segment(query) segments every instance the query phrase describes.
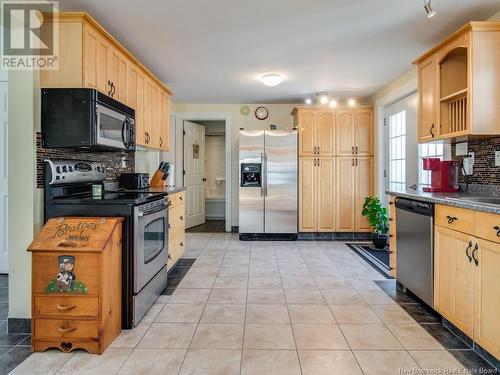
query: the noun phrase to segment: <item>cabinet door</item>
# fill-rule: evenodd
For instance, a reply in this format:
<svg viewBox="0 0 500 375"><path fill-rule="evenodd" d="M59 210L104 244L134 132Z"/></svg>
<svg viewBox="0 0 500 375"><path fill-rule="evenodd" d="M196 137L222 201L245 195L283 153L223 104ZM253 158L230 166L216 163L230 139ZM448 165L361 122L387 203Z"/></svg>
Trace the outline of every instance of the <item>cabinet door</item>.
<svg viewBox="0 0 500 375"><path fill-rule="evenodd" d="M315 123L316 115L315 111L311 110L299 110L298 116L299 144L299 156L314 156L316 144L315 143Z"/></svg>
<svg viewBox="0 0 500 375"><path fill-rule="evenodd" d="M473 238L466 234L438 226L435 226L434 302L435 304L435 309L465 333L472 338L473 319L474 285L474 267L467 256L466 251L471 255L472 249Z"/></svg>
<svg viewBox="0 0 500 375"><path fill-rule="evenodd" d="M299 160L299 232L316 232L317 214L316 179L317 168L316 165L316 158L302 157Z"/></svg>
<svg viewBox="0 0 500 375"><path fill-rule="evenodd" d="M143 118L144 127L143 125L144 132L145 146L151 146L153 142L152 127L152 86L153 84L150 78L144 75L144 93L143 97L144 119Z"/></svg>
<svg viewBox="0 0 500 375"><path fill-rule="evenodd" d="M355 225L354 206L354 193L355 189L354 182L354 157L338 157L336 161L336 230L340 232L354 232Z"/></svg>
<svg viewBox="0 0 500 375"><path fill-rule="evenodd" d="M335 217L334 213L335 205L334 197L335 188L334 190L335 172L335 160L331 157L323 157L317 159L316 165L317 185L317 203L316 203L318 215L317 222L317 232L330 232L335 230Z"/></svg>
<svg viewBox="0 0 500 375"><path fill-rule="evenodd" d="M438 135L438 124L436 123L437 113L437 77L438 73L436 59L434 55L429 58L418 65L418 84L419 106L419 142L433 141Z"/></svg>
<svg viewBox="0 0 500 375"><path fill-rule="evenodd" d="M323 157L326 156L334 156L335 150L334 151L335 145L335 116L333 111L329 110L323 111L317 111L316 122L316 132L315 136L316 140L316 145L318 148L318 154Z"/></svg>
<svg viewBox="0 0 500 375"><path fill-rule="evenodd" d="M161 126L162 134L160 140L160 148L165 151L169 151L170 133L170 101L168 92L162 89L161 92L161 107L160 111L161 115Z"/></svg>
<svg viewBox="0 0 500 375"><path fill-rule="evenodd" d="M396 225L397 222L396 217L395 196L391 196L389 203L389 222L390 226L389 231L389 247L391 252L390 255L389 265L391 270L390 271L392 277L397 278L397 241L396 232L397 234Z"/></svg>
<svg viewBox="0 0 500 375"><path fill-rule="evenodd" d="M367 218L361 215L362 209L364 203L365 197L373 195L373 183L374 179L373 164L373 157L362 157L355 159L355 202L354 206L355 224L355 232L369 232L371 229Z"/></svg>
<svg viewBox="0 0 500 375"><path fill-rule="evenodd" d="M479 262L476 268L476 285L474 301L475 302L474 319L474 340L481 346L500 360L500 321L499 317L500 307L500 244L483 240L478 240L479 250L475 255Z"/></svg>
<svg viewBox="0 0 500 375"><path fill-rule="evenodd" d="M108 66L109 70L108 75L108 79L112 86L110 96L119 101L123 103L128 104L127 99L127 74L128 62L126 58L115 48L110 47L109 51L109 55Z"/></svg>
<svg viewBox="0 0 500 375"><path fill-rule="evenodd" d="M94 88L106 94L109 94L109 86L107 82L108 72L108 61L109 45L107 41L101 33L88 24L85 24L84 29L84 47L85 51L84 56L83 70L84 80L84 86L88 88Z"/></svg>
<svg viewBox="0 0 500 375"><path fill-rule="evenodd" d="M158 84L152 81L151 86L151 142L149 142L149 146L156 148L160 148L160 139L161 133L160 118L159 114L160 110L159 98L160 90Z"/></svg>
<svg viewBox="0 0 500 375"><path fill-rule="evenodd" d="M143 73L138 68L136 71L137 76L136 103L135 121L136 127L136 143L145 146L146 144L146 134L147 130L145 126L145 106L144 102L145 88L145 78Z"/></svg>
<svg viewBox="0 0 500 375"><path fill-rule="evenodd" d="M354 110L337 110L336 113L336 154L339 156L349 156L354 154Z"/></svg>
<svg viewBox="0 0 500 375"><path fill-rule="evenodd" d="M370 109L361 109L355 111L355 130L354 134L355 138L354 144L355 148L355 154L359 156L373 156L373 111Z"/></svg>

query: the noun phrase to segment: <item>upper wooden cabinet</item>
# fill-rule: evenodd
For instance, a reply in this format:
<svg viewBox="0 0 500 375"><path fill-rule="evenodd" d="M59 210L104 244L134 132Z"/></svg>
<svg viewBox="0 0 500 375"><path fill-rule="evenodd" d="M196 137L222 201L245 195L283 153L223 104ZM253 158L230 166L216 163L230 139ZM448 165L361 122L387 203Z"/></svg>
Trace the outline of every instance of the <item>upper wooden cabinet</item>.
<svg viewBox="0 0 500 375"><path fill-rule="evenodd" d="M371 107L367 108L345 109L340 109L336 110L336 127L337 131L336 144L336 154L339 156L373 156L373 111Z"/></svg>
<svg viewBox="0 0 500 375"><path fill-rule="evenodd" d="M168 113L170 90L100 25L86 13L76 12L61 12L58 17L59 27L59 69L52 71L48 70L40 71L40 87L45 88L59 87L74 88L82 87L95 89L135 109L136 141L137 145L163 150L169 150L169 118Z"/></svg>
<svg viewBox="0 0 500 375"><path fill-rule="evenodd" d="M335 146L334 142L335 136L335 117L333 111L329 110L309 108L296 108L293 113L295 121L295 125L298 129L299 135L299 156L333 156L335 151Z"/></svg>
<svg viewBox="0 0 500 375"><path fill-rule="evenodd" d="M422 142L466 136L500 135L500 127L498 120L500 113L500 63L500 21L487 21L485 22L470 22L415 61L418 69L419 103L419 141Z"/></svg>

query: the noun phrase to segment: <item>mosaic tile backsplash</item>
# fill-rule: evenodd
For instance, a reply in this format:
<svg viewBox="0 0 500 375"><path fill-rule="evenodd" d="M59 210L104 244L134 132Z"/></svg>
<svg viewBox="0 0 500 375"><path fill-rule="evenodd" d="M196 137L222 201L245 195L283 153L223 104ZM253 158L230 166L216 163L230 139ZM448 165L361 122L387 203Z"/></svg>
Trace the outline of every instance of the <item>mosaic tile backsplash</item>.
<svg viewBox="0 0 500 375"><path fill-rule="evenodd" d="M42 142L41 133L37 131L36 135L37 175L37 188L43 188L44 178L44 172L43 159L75 159L89 161L101 162L105 164L108 182L112 182L116 181L121 173L134 172L135 164L135 159L134 152L118 151L112 151L100 152L80 150L62 149L47 149L42 147ZM122 159L125 157L126 163L126 167L122 167Z"/></svg>
<svg viewBox="0 0 500 375"><path fill-rule="evenodd" d="M475 163L474 166L473 175L467 176L460 175L460 183L465 183L487 185L500 185L500 167L495 167L495 151L500 151L500 138L491 138L489 139L474 139L468 141L468 152L474 152ZM453 160L462 160L463 156L456 156L455 145L453 145L452 150Z"/></svg>

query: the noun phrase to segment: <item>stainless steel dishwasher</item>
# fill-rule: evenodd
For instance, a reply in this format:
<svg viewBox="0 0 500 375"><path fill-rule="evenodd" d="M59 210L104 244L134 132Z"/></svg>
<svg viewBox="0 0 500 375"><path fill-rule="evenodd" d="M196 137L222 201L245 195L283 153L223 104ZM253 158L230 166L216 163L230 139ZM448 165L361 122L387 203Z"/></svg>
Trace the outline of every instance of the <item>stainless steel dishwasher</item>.
<svg viewBox="0 0 500 375"><path fill-rule="evenodd" d="M434 204L425 202L421 202L403 198L397 198L395 203L396 209L397 269L397 280L405 287L422 300L429 306L433 307L433 267L434 249L433 232Z"/></svg>

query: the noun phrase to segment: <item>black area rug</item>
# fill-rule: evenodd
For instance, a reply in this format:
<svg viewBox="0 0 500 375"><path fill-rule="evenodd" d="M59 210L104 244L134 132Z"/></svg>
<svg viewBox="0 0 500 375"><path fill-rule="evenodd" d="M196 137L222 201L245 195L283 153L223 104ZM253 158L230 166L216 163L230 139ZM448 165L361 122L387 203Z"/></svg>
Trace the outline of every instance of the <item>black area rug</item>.
<svg viewBox="0 0 500 375"><path fill-rule="evenodd" d="M393 278L390 274L391 269L389 265L390 263L390 251L388 247L381 249L376 249L373 245L365 243L348 243L347 245L358 255L373 268L381 274L387 278Z"/></svg>

